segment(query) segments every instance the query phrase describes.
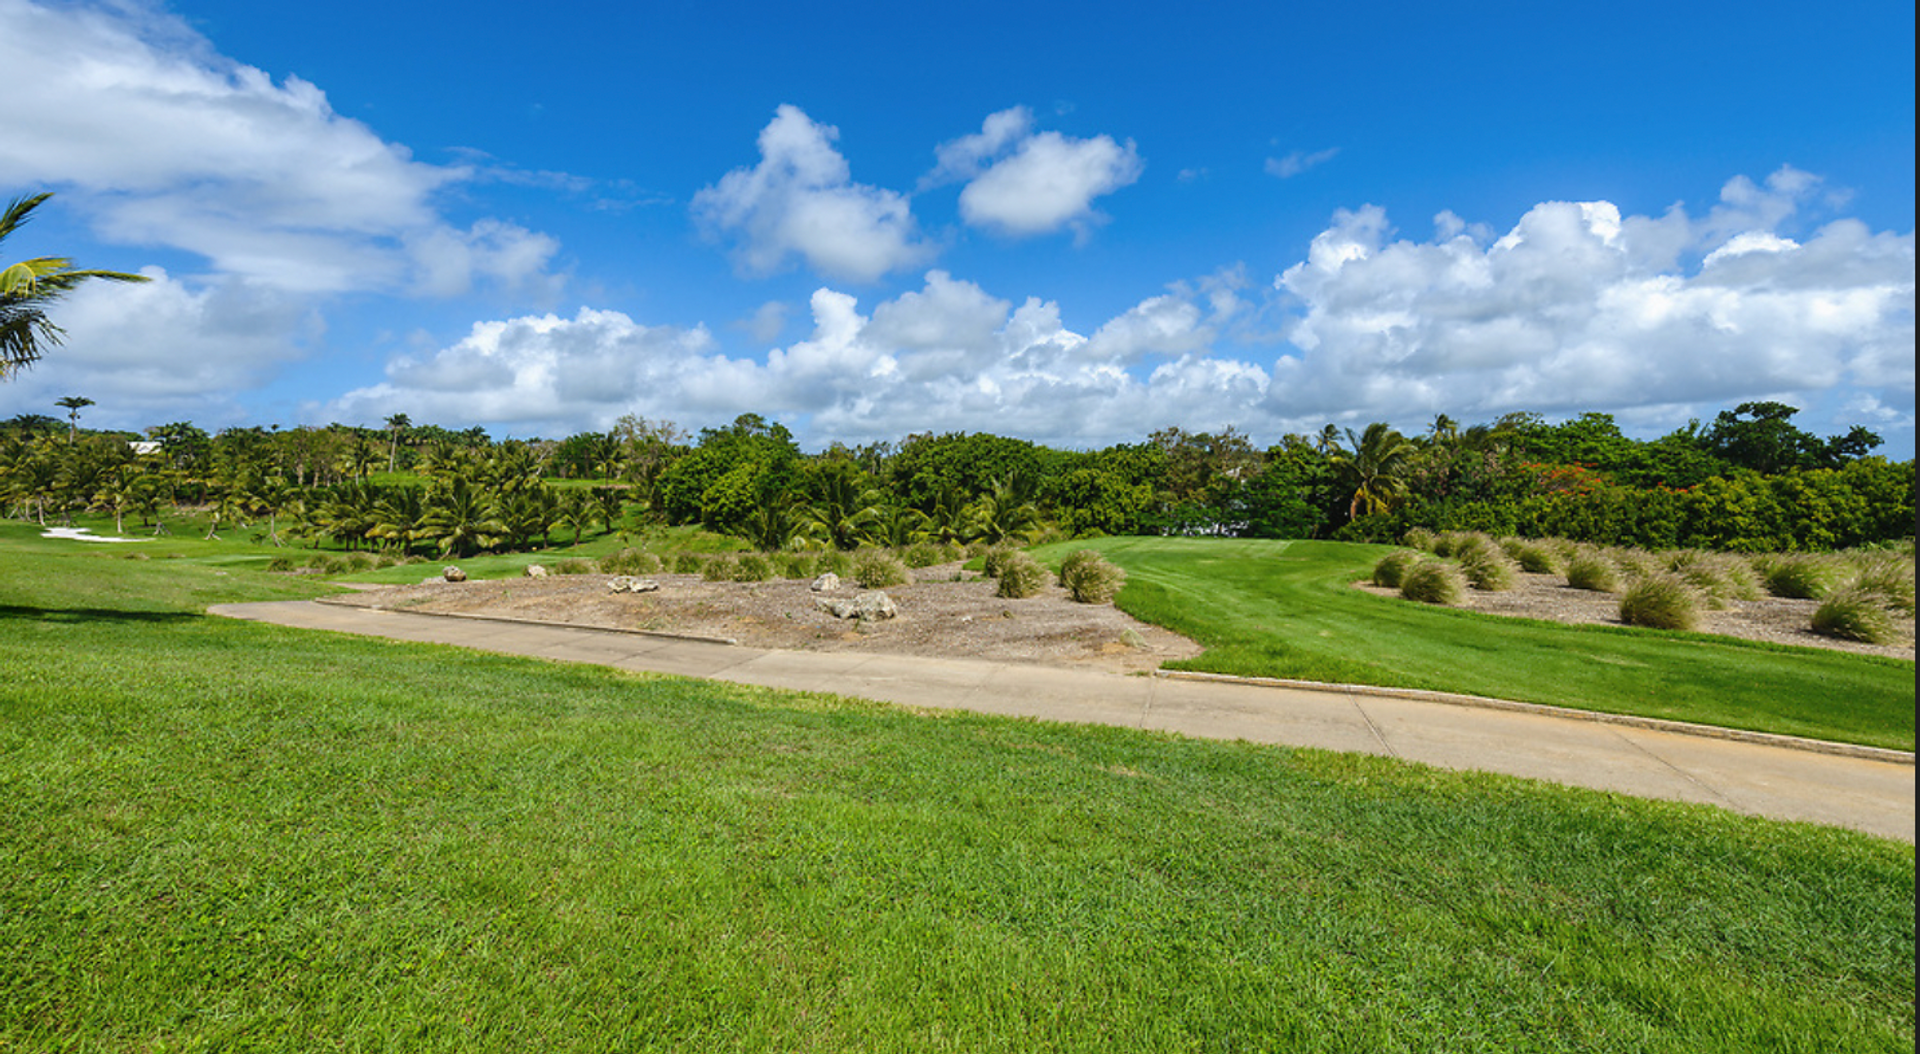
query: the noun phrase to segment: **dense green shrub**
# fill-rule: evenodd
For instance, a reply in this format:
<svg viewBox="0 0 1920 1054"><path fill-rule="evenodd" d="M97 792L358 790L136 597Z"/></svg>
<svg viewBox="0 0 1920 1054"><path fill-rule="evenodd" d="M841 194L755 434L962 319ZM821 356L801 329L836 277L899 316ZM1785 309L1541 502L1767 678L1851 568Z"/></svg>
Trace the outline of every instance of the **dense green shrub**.
<svg viewBox="0 0 1920 1054"><path fill-rule="evenodd" d="M1897 638L1893 617L1877 595L1858 588L1846 588L1835 592L1821 603L1812 617L1811 628L1814 633L1833 638L1876 644L1890 644Z"/></svg>
<svg viewBox="0 0 1920 1054"><path fill-rule="evenodd" d="M1000 562L997 587L995 595L1004 598L1018 599L1031 597L1041 593L1051 577L1047 570L1024 551L1012 551Z"/></svg>
<svg viewBox="0 0 1920 1054"><path fill-rule="evenodd" d="M1373 570L1371 580L1374 585L1387 588L1399 588L1406 571L1424 558L1423 554L1414 550L1405 549L1392 552L1382 557L1376 564Z"/></svg>
<svg viewBox="0 0 1920 1054"><path fill-rule="evenodd" d="M863 548L852 555L851 576L862 588L875 589L904 584L912 579L907 565L890 551L876 548Z"/></svg>
<svg viewBox="0 0 1920 1054"><path fill-rule="evenodd" d="M700 573L704 580L712 582L734 581L736 576L737 561L733 554L724 553L708 556L702 563Z"/></svg>
<svg viewBox="0 0 1920 1054"><path fill-rule="evenodd" d="M672 565L673 574L702 574L706 563L705 559L698 554L687 552L682 552L675 555Z"/></svg>
<svg viewBox="0 0 1920 1054"><path fill-rule="evenodd" d="M1416 563L1404 573L1400 586L1401 595L1405 598L1431 604L1458 605L1464 602L1467 586L1466 576L1457 565L1443 560L1427 560Z"/></svg>
<svg viewBox="0 0 1920 1054"><path fill-rule="evenodd" d="M274 557L266 566L267 572L290 572L299 567L301 563L293 557L283 555Z"/></svg>
<svg viewBox="0 0 1920 1054"><path fill-rule="evenodd" d="M579 558L568 558L557 562L553 568L553 573L560 575L580 575L592 573L596 570L595 561Z"/></svg>
<svg viewBox="0 0 1920 1054"><path fill-rule="evenodd" d="M1063 559L1058 576L1059 584L1067 589L1072 599L1082 603L1105 603L1111 600L1124 584L1126 576L1125 571L1107 561L1096 550L1084 549L1071 552Z"/></svg>
<svg viewBox="0 0 1920 1054"><path fill-rule="evenodd" d="M1669 573L1654 573L1640 578L1631 584L1622 595L1618 610L1619 618L1628 625L1675 630L1693 630L1699 625L1702 599L1697 591L1684 580Z"/></svg>
<svg viewBox="0 0 1920 1054"><path fill-rule="evenodd" d="M1611 593L1621 589L1621 574L1615 563L1601 550L1583 547L1567 560L1565 574L1567 586L1577 589Z"/></svg>

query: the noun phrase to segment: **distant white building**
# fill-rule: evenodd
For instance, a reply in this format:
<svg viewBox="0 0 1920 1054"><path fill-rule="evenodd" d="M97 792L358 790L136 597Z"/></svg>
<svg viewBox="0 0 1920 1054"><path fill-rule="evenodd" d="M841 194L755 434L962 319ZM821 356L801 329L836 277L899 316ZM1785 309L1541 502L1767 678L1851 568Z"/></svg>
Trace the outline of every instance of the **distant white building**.
<svg viewBox="0 0 1920 1054"><path fill-rule="evenodd" d="M129 445L135 456L144 456L158 451L162 445L159 441L144 441L129 441Z"/></svg>

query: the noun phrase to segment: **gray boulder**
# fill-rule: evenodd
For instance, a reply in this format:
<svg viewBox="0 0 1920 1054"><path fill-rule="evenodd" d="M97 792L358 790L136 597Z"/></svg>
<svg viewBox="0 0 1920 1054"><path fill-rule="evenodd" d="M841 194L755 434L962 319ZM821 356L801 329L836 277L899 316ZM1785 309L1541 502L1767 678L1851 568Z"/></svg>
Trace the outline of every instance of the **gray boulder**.
<svg viewBox="0 0 1920 1054"><path fill-rule="evenodd" d="M842 584L838 575L832 572L826 572L817 577L810 585L811 592L830 592L838 590Z"/></svg>
<svg viewBox="0 0 1920 1054"><path fill-rule="evenodd" d="M897 616L897 608L893 601L883 592L860 593L851 599L816 597L815 601L818 608L840 619L854 618L863 623L893 619Z"/></svg>
<svg viewBox="0 0 1920 1054"><path fill-rule="evenodd" d="M609 580L608 585L610 591L616 593L641 593L657 591L660 587L657 581L649 579L641 579L624 576L618 576Z"/></svg>
<svg viewBox="0 0 1920 1054"><path fill-rule="evenodd" d="M467 574L463 570L456 566L449 565L443 568L442 579L448 582L463 582L467 580Z"/></svg>

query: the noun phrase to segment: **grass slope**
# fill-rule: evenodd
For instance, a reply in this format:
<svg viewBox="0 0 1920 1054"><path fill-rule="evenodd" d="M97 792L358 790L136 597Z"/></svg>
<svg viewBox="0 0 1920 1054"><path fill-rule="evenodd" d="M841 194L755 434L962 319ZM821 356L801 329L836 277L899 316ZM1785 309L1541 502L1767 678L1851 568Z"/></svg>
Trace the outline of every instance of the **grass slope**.
<svg viewBox="0 0 1920 1054"><path fill-rule="evenodd" d="M1583 709L1655 717L1909 750L1914 749L1914 667L1911 662L1746 642L1706 635L1608 627L1581 627L1492 616L1372 596L1349 587L1367 576L1384 547L1317 542L1152 538L1112 538L1045 548L1040 554L1056 559L1070 548L1095 547L1128 571L1128 583L1116 601L1126 612L1190 636L1208 651L1175 667L1232 674L1442 690Z"/></svg>
<svg viewBox="0 0 1920 1054"><path fill-rule="evenodd" d="M1914 850L1843 831L1351 756L962 715L930 716L822 696L733 687L199 618L204 602L282 595L294 585L181 561L126 561L0 540L0 948L0 1049L445 1050L1833 1051L1910 1049L1913 1041Z"/></svg>

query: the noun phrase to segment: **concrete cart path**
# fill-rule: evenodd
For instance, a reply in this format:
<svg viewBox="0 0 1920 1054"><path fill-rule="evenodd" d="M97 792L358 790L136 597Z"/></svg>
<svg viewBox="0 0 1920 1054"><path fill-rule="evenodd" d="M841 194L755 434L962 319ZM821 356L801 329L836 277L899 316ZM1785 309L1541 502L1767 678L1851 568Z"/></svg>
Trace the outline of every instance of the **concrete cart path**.
<svg viewBox="0 0 1920 1054"><path fill-rule="evenodd" d="M1650 798L1706 803L1749 814L1847 827L1911 843L1915 841L1915 769L1912 762L1845 756L1534 712L1493 709L1383 694L1112 674L1100 671L955 658L765 650L719 643L583 627L385 611L306 601L216 605L209 613L246 620L773 687L828 692L924 708L955 709L1056 721L1106 724L1217 738L1385 755L1447 768L1489 771Z"/></svg>

